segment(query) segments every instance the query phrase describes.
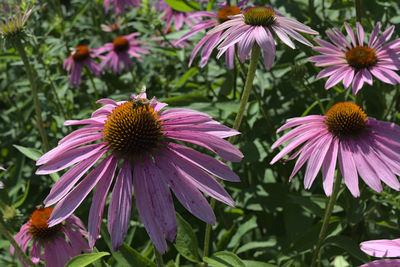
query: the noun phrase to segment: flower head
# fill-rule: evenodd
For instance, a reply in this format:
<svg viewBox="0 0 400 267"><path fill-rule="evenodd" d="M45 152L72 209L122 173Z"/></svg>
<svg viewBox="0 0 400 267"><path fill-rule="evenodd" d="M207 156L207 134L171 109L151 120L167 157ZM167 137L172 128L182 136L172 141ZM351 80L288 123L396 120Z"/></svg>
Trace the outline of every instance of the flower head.
<svg viewBox="0 0 400 267"><path fill-rule="evenodd" d="M81 83L81 75L83 67L87 66L89 70L93 72L94 75L100 77L101 67L91 59L95 56L93 52L94 50L90 49L85 45L80 45L74 48L73 48L71 53L69 57L64 61L63 66L67 71L70 76L70 85L71 87L75 86L79 87Z"/></svg>
<svg viewBox="0 0 400 267"><path fill-rule="evenodd" d="M37 162L40 167L36 174L49 174L78 163L62 176L52 189L44 202L48 206L58 202L50 219L50 226L57 224L74 211L97 184L92 201L89 217L89 243L92 248L99 233L104 205L119 162L121 167L117 175L108 210L108 227L111 237L113 248L117 249L123 242L129 224L132 198L132 185L139 214L150 237L158 250L163 253L168 249L163 235L172 242L175 238L177 231L177 225L172 198L168 185L182 205L197 217L210 224L215 224L215 215L204 197L199 190L229 205L235 204L223 187L209 174L231 181L239 181L238 176L224 163L212 157L177 143L177 141L191 143L211 151L228 161L240 161L243 154L223 138L239 133L215 121L207 114L188 109L176 108L160 111L167 105L154 99L148 100L144 91L139 96L132 95L131 101L116 102L110 99L104 99L97 101L106 105L93 112L91 118L78 121L66 121L66 125L88 124L86 126L73 132L60 141L58 146L42 156ZM74 186L83 175L100 160L100 163L75 187ZM99 159L105 154L105 159Z"/></svg>
<svg viewBox="0 0 400 267"><path fill-rule="evenodd" d="M313 45L297 32L302 32L310 34L319 34L307 26L297 21L284 17L271 7L251 7L246 9L242 13L230 17L230 20L226 21L210 30L207 35L209 39L219 33L219 36L213 46L207 48L208 53L211 53L214 48L218 46L219 51L217 59L225 53L231 53L235 44L237 44L238 54L239 59L244 62L248 57L255 41L262 49L264 56L264 65L269 70L275 59L275 41L272 35L274 33L287 45L294 49L295 47L289 36L306 45L311 46Z"/></svg>
<svg viewBox="0 0 400 267"><path fill-rule="evenodd" d="M348 35L350 37L350 41L336 28L331 29L334 32L326 32L332 43L317 38L313 39L320 45L312 48L323 55L308 57L308 61L315 62L318 67L331 66L318 73L317 78L329 77L325 85L326 90L330 88L342 81L345 88L348 88L351 83L354 95L363 87L364 83L371 85L373 84L373 76L382 81L389 84L396 84L400 83L400 76L396 74L393 70L400 70L400 38L387 43L394 31L394 26L390 27L379 36L380 26L379 21L370 35L368 43L364 43L364 30L361 24L357 21L357 35L356 37L351 27L346 23L344 24Z"/></svg>
<svg viewBox="0 0 400 267"><path fill-rule="evenodd" d="M108 65L108 69L112 70L116 73L121 73L123 68L122 69L123 64L127 73L133 64L133 62L130 58L130 56L136 57L140 61L142 61L141 55L139 53L147 54L150 52L143 48L142 49L143 44L139 44L139 40L133 38L139 35L139 33L133 33L126 36L120 36L115 38L112 43L106 43L103 47L96 49L97 56L103 59L102 60L101 67ZM105 56L99 55L103 53L107 53Z"/></svg>
<svg viewBox="0 0 400 267"><path fill-rule="evenodd" d="M0 8L0 13L2 13L2 18L0 21L0 33L3 37L11 40L11 41L15 38L21 39L25 38L25 32L24 27L34 8L25 6L26 7L22 10L20 7L7 4L7 3L3 2Z"/></svg>
<svg viewBox="0 0 400 267"><path fill-rule="evenodd" d="M173 22L174 22L174 27L176 31L179 31L185 23L185 24L190 27L194 24L192 23L197 23L199 22L199 18L195 14L194 12L185 12L179 11L174 9L165 2L166 1L161 0L154 3L153 5L155 8L157 12L164 12L164 15L160 18L167 24L165 24L163 33L165 34L168 33L169 29L170 29Z"/></svg>
<svg viewBox="0 0 400 267"><path fill-rule="evenodd" d="M382 191L381 180L390 187L396 190L400 190L400 184L395 175L400 175L400 126L392 123L377 120L367 116L363 110L354 103L346 102L340 102L331 107L324 116L314 115L298 118L289 119L285 125L278 129L279 132L292 127L299 126L284 135L273 144L273 149L287 141L290 141L272 160L271 165L296 148L302 145L289 159L299 156L290 178L291 179L308 160L304 181L304 185L306 189L310 188L320 169L322 167L323 186L327 196L331 195L337 158L339 162L339 167L347 187L355 197L359 197L358 174L367 185L377 192Z"/></svg>
<svg viewBox="0 0 400 267"><path fill-rule="evenodd" d="M104 3L103 3L106 13L108 13L111 4L113 5L114 13L118 15L119 14L125 13L125 10L131 8L131 7L135 7L135 8L140 6L140 0L104 0Z"/></svg>
<svg viewBox="0 0 400 267"><path fill-rule="evenodd" d="M178 44L186 40L200 31L208 29L230 20L230 17L241 13L241 7L248 1L242 1L236 6L222 5L218 12L209 12L199 11L193 13L199 18L203 18L207 17L210 18L199 23L192 27L190 31L178 40ZM212 48L217 44L218 40L222 33L222 31L219 31L213 34L207 35L200 40L193 50L190 58L189 65L191 65L196 55L200 50L202 48L200 67L204 67L207 63L212 52ZM229 70L233 68L234 56L234 46L229 48L226 54L226 64Z"/></svg>
<svg viewBox="0 0 400 267"><path fill-rule="evenodd" d="M69 259L84 252L86 253L91 251L85 238L87 233L80 219L73 215L66 217L62 222L50 227L48 224L48 220L53 210L52 206L45 208L40 207L31 214L28 222L23 225L15 237L16 241L23 251L26 252L30 243L30 259L37 265L41 259L44 259L46 266L62 267L67 263ZM14 247L10 246L10 251L11 255L15 255ZM22 258L17 254L21 262L26 266L28 266ZM42 247L44 247L44 253L41 253Z"/></svg>

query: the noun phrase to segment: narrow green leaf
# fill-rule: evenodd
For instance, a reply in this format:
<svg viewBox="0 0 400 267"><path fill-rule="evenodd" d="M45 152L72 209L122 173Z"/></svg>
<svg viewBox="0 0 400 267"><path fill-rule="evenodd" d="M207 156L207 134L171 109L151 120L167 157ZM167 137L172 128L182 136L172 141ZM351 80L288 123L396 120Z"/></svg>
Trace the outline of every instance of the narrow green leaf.
<svg viewBox="0 0 400 267"><path fill-rule="evenodd" d="M198 254L199 249L196 236L190 224L187 222L177 213L178 232L177 235L174 246L178 250L179 254L180 254L188 260L197 263L199 263L201 259L199 253Z"/></svg>
<svg viewBox="0 0 400 267"><path fill-rule="evenodd" d="M16 145L13 145L14 147L24 155L29 158L35 161L41 157L42 155L42 153L38 150L32 148L24 147Z"/></svg>
<svg viewBox="0 0 400 267"><path fill-rule="evenodd" d="M199 3L195 1L183 0L164 0L169 6L175 10L183 12L187 12L199 10Z"/></svg>
<svg viewBox="0 0 400 267"><path fill-rule="evenodd" d="M325 240L324 245L324 246L329 245L334 245L339 247L343 249L353 256L357 258L363 262L368 262L369 260L367 255L360 250L359 245L355 241L348 237L344 236L332 236Z"/></svg>
<svg viewBox="0 0 400 267"><path fill-rule="evenodd" d="M244 260L243 259L243 263L247 266L245 267L278 267L278 266L273 264L261 262L260 261Z"/></svg>
<svg viewBox="0 0 400 267"><path fill-rule="evenodd" d="M83 267L88 265L92 263L105 256L110 255L108 252L97 252L99 253L84 254L78 255L73 258L70 260L68 262L65 266L66 267Z"/></svg>
<svg viewBox="0 0 400 267"><path fill-rule="evenodd" d="M257 227L256 218L257 217L253 216L247 221L239 226L238 229L228 245L229 248L232 248L238 246L242 237L248 232Z"/></svg>
<svg viewBox="0 0 400 267"><path fill-rule="evenodd" d="M211 258L205 257L204 256L203 261L213 266L218 267L246 267L246 266L242 260L235 254L231 252L225 251L221 251L213 254Z"/></svg>
<svg viewBox="0 0 400 267"><path fill-rule="evenodd" d="M265 241L256 241L247 243L242 246L237 250L237 254L239 254L250 250L257 249L263 249L269 247L274 247L276 244L276 239L274 238L270 238L269 240Z"/></svg>
<svg viewBox="0 0 400 267"><path fill-rule="evenodd" d="M156 266L154 262L145 257L137 251L124 243L118 250L118 251L125 259L129 264L129 266L133 266L150 267L154 267Z"/></svg>
<svg viewBox="0 0 400 267"><path fill-rule="evenodd" d="M193 67L191 68L183 75L181 77L176 84L176 87L178 87L184 84L186 81L197 73L198 73L198 69L197 67Z"/></svg>

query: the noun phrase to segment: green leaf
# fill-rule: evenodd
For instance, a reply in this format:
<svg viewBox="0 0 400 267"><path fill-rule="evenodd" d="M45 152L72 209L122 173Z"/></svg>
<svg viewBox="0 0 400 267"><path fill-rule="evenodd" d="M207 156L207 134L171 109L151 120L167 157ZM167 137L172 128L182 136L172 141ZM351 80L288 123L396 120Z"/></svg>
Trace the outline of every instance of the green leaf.
<svg viewBox="0 0 400 267"><path fill-rule="evenodd" d="M170 97L163 100L163 102L165 102L171 105L177 106L188 105L189 105L195 102L209 102L209 99L202 94L196 93L192 94L182 94L178 96Z"/></svg>
<svg viewBox="0 0 400 267"><path fill-rule="evenodd" d="M246 267L277 267L277 265L266 263L258 261L247 260L243 260L243 264L244 263Z"/></svg>
<svg viewBox="0 0 400 267"><path fill-rule="evenodd" d="M110 255L108 252L97 252L99 253L84 254L78 255L73 258L70 260L68 262L65 266L66 267L83 267L88 265L92 263L105 256Z"/></svg>
<svg viewBox="0 0 400 267"><path fill-rule="evenodd" d="M238 246L242 237L248 232L257 227L256 217L254 216L247 221L238 227L238 229L228 245L229 248L232 248Z"/></svg>
<svg viewBox="0 0 400 267"><path fill-rule="evenodd" d="M256 241L247 243L242 246L237 250L237 254L239 254L249 250L257 249L261 248L274 247L276 244L276 239L274 238L270 238L269 240L265 241Z"/></svg>
<svg viewBox="0 0 400 267"><path fill-rule="evenodd" d="M177 0L164 0L169 6L175 10L183 12L187 12L199 10L199 3L195 1Z"/></svg>
<svg viewBox="0 0 400 267"><path fill-rule="evenodd" d="M358 244L352 239L348 237L344 236L333 236L329 238L324 242L324 246L329 244L337 246L343 249L353 256L357 258L363 262L369 262L368 256L361 251Z"/></svg>
<svg viewBox="0 0 400 267"><path fill-rule="evenodd" d="M16 145L13 145L14 147L24 155L29 158L35 161L41 157L42 155L42 153L38 150L32 148L24 147Z"/></svg>
<svg viewBox="0 0 400 267"><path fill-rule="evenodd" d="M211 265L211 266L220 267L246 267L246 266L242 260L235 254L231 252L225 251L221 251L213 254L211 258L205 257L204 256L203 261Z"/></svg>
<svg viewBox="0 0 400 267"><path fill-rule="evenodd" d="M128 266L133 266L150 267L154 267L156 266L154 262L145 257L137 251L124 243L118 250L129 264Z"/></svg>
<svg viewBox="0 0 400 267"><path fill-rule="evenodd" d="M197 67L193 67L191 68L183 75L181 77L176 84L176 87L178 87L184 84L187 80L193 76L198 73L198 69Z"/></svg>
<svg viewBox="0 0 400 267"><path fill-rule="evenodd" d="M195 234L190 224L187 222L177 213L178 232L177 235L174 246L178 250L179 254L180 254L188 260L197 263L199 263L201 259L198 252L199 251L197 239Z"/></svg>

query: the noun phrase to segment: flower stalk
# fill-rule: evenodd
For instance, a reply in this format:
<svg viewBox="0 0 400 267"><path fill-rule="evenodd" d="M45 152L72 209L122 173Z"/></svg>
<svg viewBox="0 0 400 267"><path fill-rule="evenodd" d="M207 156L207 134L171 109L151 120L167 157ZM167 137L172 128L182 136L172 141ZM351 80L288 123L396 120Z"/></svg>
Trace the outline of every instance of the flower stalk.
<svg viewBox="0 0 400 267"><path fill-rule="evenodd" d="M252 48L250 60L250 64L247 75L244 88L240 102L239 110L237 114L232 129L239 130L247 105L250 94L255 76L258 60L261 52L258 44L255 42ZM203 257L208 257L209 253L209 247L211 232L211 225L207 224L206 226L204 242ZM213 197L210 202L211 209L214 209L216 201ZM235 141L235 137L231 136L228 140L232 145ZM205 262L202 266L206 267L209 265Z"/></svg>
<svg viewBox="0 0 400 267"><path fill-rule="evenodd" d="M341 175L340 171L337 171L337 174L335 179L333 191L331 196L330 196L328 204L327 204L324 216L323 222L319 235L316 248L314 251L312 259L311 267L315 267L320 250L325 239L326 233L334 206L336 202L337 197L342 179L342 175Z"/></svg>
<svg viewBox="0 0 400 267"><path fill-rule="evenodd" d="M361 22L362 5L362 0L355 0L356 17L356 21Z"/></svg>
<svg viewBox="0 0 400 267"><path fill-rule="evenodd" d="M14 37L13 42L14 46L16 50L17 50L23 61L26 71L30 84L32 92L33 99L37 122L37 126L39 130L43 145L44 150L47 151L49 150L49 147L46 133L43 124L42 114L38 96L37 84L35 76L29 61L23 45L20 39Z"/></svg>
<svg viewBox="0 0 400 267"><path fill-rule="evenodd" d="M14 238L13 238L5 227L1 220L0 221L0 231L3 235L7 239L17 252L29 266L35 267L38 266L34 264L27 255L23 252L21 248L17 243Z"/></svg>
<svg viewBox="0 0 400 267"><path fill-rule="evenodd" d="M155 260L156 260L157 267L164 267L164 263L163 262L162 256L158 250L157 251L156 247L154 247Z"/></svg>

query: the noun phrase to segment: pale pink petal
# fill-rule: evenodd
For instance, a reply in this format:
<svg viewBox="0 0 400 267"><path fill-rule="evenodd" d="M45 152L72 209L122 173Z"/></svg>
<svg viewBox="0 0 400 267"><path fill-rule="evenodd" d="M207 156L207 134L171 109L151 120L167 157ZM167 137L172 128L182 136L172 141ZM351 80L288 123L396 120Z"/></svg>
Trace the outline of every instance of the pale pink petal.
<svg viewBox="0 0 400 267"><path fill-rule="evenodd" d="M323 186L326 195L329 196L331 195L332 191L333 184L336 165L338 154L338 149L339 143L338 138L334 137L328 151L327 152L325 159L322 166Z"/></svg>
<svg viewBox="0 0 400 267"><path fill-rule="evenodd" d="M400 239L388 240L385 239L381 240L377 240L367 241L360 243L360 249L367 254L376 257L400 257Z"/></svg>
<svg viewBox="0 0 400 267"><path fill-rule="evenodd" d="M288 119L285 124L278 129L277 132L278 133L286 129L294 127L298 125L313 122L322 122L325 120L324 116L318 115L308 115L310 116L303 117L299 117Z"/></svg>
<svg viewBox="0 0 400 267"><path fill-rule="evenodd" d="M354 151L351 150L345 140L342 140L339 144L339 166L345 183L347 187L350 191L351 193L354 197L358 197L360 194L358 184L358 177L356 168L352 154L353 155Z"/></svg>

